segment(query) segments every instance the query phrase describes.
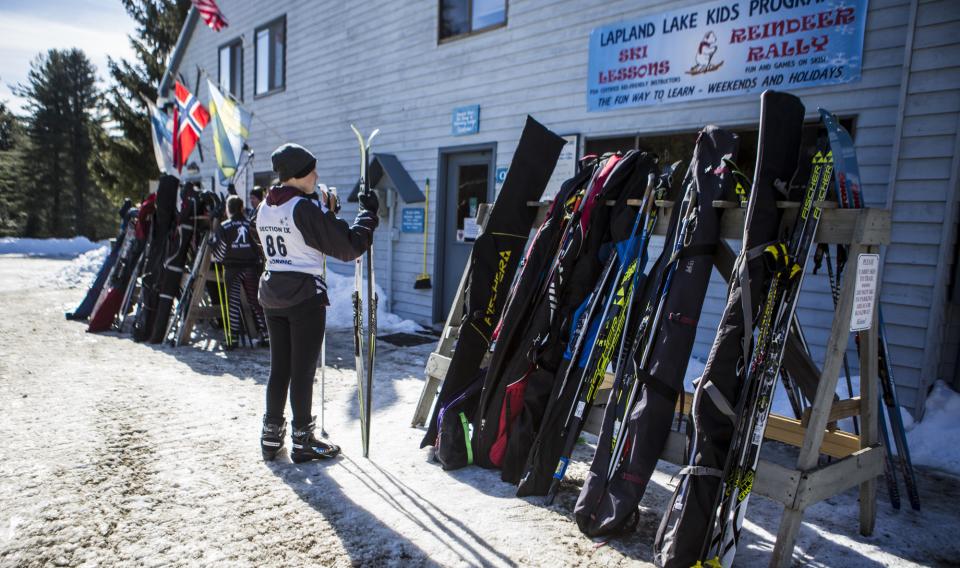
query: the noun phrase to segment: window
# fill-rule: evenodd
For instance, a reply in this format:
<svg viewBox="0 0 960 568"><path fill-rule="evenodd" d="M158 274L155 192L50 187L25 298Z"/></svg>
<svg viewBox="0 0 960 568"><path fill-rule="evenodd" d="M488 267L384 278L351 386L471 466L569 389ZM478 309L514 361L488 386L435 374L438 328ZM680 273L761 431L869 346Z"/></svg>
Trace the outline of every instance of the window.
<svg viewBox="0 0 960 568"><path fill-rule="evenodd" d="M242 73L242 41L239 38L219 48L219 78L218 80L220 89L225 92L228 92L238 100L242 100L242 84L243 80Z"/></svg>
<svg viewBox="0 0 960 568"><path fill-rule="evenodd" d="M587 138L584 148L584 155L602 155L607 152L626 151L633 149L658 154L660 167L680 161L680 170L674 177L675 189L686 171L692 156L697 137L695 132L655 135L640 134L615 137ZM799 186L793 188L796 197L809 176L810 160L816 149L818 138L824 137L825 133L819 122L807 122L802 129L801 152L793 182ZM735 162L743 173L749 178L753 177L757 152L758 127L750 128L729 128L739 135L739 145ZM841 125L854 135L854 120L847 118L840 119Z"/></svg>
<svg viewBox="0 0 960 568"><path fill-rule="evenodd" d="M262 95L281 90L285 87L285 41L286 29L284 16L256 29L255 34L255 95Z"/></svg>
<svg viewBox="0 0 960 568"><path fill-rule="evenodd" d="M450 38L501 26L506 24L506 0L440 0L439 5L440 9L439 36L440 41Z"/></svg>
<svg viewBox="0 0 960 568"><path fill-rule="evenodd" d="M270 187L278 183L277 174L271 171L254 172L254 186L258 186L265 190Z"/></svg>

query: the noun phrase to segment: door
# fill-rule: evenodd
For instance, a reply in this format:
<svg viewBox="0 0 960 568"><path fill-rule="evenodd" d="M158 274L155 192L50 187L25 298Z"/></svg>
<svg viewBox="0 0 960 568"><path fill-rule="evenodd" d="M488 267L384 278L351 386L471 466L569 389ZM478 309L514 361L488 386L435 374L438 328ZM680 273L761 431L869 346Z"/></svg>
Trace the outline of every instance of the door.
<svg viewBox="0 0 960 568"><path fill-rule="evenodd" d="M493 192L492 151L474 151L447 155L445 162L442 200L441 243L439 247L441 271L440 298L441 302L435 319L444 321L455 297L462 275L470 256L476 226L475 221L480 203L490 202Z"/></svg>

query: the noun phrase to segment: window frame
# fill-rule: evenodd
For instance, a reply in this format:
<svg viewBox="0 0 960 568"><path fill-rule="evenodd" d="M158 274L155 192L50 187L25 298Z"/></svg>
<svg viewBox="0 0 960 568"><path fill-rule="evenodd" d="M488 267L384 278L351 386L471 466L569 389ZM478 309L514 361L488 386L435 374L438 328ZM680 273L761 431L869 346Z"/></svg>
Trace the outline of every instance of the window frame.
<svg viewBox="0 0 960 568"><path fill-rule="evenodd" d="M218 70L217 87L223 89L222 78L223 71L222 66L221 52L225 49L229 49L237 45L239 53L239 66L238 93L234 93L228 89L229 94L237 100L243 102L244 71L243 58L243 53L244 49L243 45L242 36L233 39L218 46ZM233 66L232 53L231 54L231 66Z"/></svg>
<svg viewBox="0 0 960 568"><path fill-rule="evenodd" d="M509 0L504 0L504 17L502 22L490 25L477 29L470 29L470 31L445 37L441 37L442 29L442 4L443 0L437 0L437 44L440 45L450 42L471 37L506 27L509 20ZM472 27L473 11L473 0L466 0L469 19Z"/></svg>
<svg viewBox="0 0 960 568"><path fill-rule="evenodd" d="M264 23L254 29L253 37L254 53L254 79L253 90L255 99L271 95L276 93L285 91L286 85L286 62L288 53L288 37L287 30L286 15L285 14ZM282 83L279 87L270 88L262 93L257 91L259 71L258 66L259 57L258 56L259 49L258 40L259 33L265 30L269 30L274 27L279 22L283 33L283 43L284 49L281 75L282 79ZM268 55L268 86L269 84L270 64L274 60ZM269 48L270 42L267 43Z"/></svg>

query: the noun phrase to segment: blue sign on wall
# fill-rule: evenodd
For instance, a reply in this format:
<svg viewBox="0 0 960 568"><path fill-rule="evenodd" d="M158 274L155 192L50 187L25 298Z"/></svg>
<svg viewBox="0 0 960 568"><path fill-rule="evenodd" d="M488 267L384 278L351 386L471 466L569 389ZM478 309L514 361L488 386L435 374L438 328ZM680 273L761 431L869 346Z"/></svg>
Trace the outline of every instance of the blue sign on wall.
<svg viewBox="0 0 960 568"><path fill-rule="evenodd" d="M401 232L406 233L423 233L425 220L424 215L424 208L414 207L410 208L402 208L401 221L402 221Z"/></svg>
<svg viewBox="0 0 960 568"><path fill-rule="evenodd" d="M458 107L453 110L452 115L452 135L457 136L475 134L479 132L480 111L480 105L472 105L470 106Z"/></svg>
<svg viewBox="0 0 960 568"><path fill-rule="evenodd" d="M500 167L496 169L496 184L501 186L504 182L507 174L508 168L504 167Z"/></svg>
<svg viewBox="0 0 960 568"><path fill-rule="evenodd" d="M588 65L587 110L595 111L759 93L767 89L790 90L821 85L846 83L860 80L868 0L848 0L840 2L760 2L753 0L723 0L650 15L597 28L591 33Z"/></svg>

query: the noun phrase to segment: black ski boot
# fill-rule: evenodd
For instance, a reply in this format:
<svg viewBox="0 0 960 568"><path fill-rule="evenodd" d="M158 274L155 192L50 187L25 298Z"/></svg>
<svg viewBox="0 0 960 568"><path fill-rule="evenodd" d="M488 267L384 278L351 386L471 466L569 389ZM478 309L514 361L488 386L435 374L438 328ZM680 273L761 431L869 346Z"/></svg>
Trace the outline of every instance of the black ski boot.
<svg viewBox="0 0 960 568"><path fill-rule="evenodd" d="M263 422L263 426L261 436L261 447L263 459L267 461L272 461L283 447L283 442L286 432L285 421L282 417L279 422L269 419L265 416Z"/></svg>
<svg viewBox="0 0 960 568"><path fill-rule="evenodd" d="M303 429L294 429L292 433L292 450L290 456L293 462L297 463L301 463L312 460L332 458L336 456L340 453L340 447L336 445L318 440L314 435L316 422L315 418Z"/></svg>

